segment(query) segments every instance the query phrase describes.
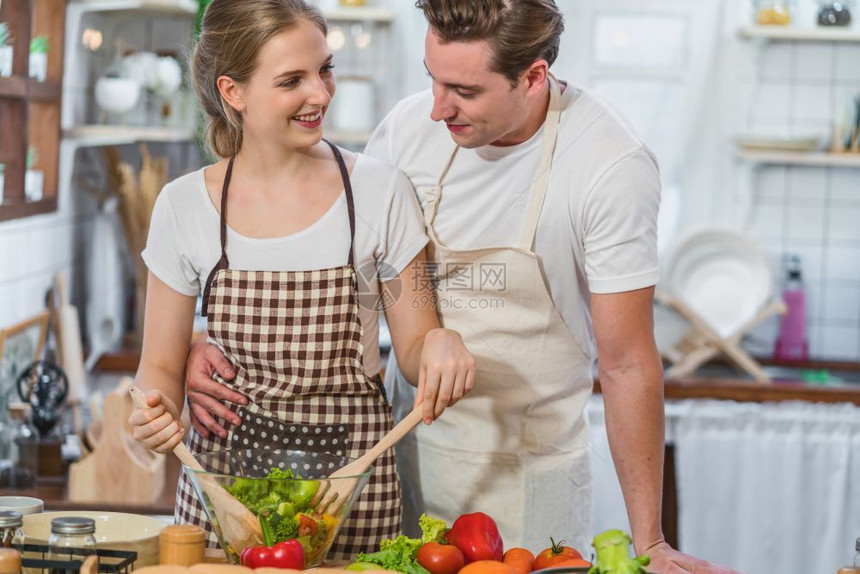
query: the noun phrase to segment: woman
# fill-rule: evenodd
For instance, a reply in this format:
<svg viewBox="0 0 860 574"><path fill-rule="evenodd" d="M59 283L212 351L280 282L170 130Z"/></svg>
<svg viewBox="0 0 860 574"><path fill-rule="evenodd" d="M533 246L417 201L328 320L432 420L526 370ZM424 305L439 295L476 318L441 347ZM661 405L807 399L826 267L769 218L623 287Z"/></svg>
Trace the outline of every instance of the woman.
<svg viewBox="0 0 860 574"><path fill-rule="evenodd" d="M475 363L456 332L440 328L423 273L425 234L419 206L405 176L369 157L346 153L321 139L321 125L335 88L324 17L304 0L215 0L208 6L192 61L195 89L208 118L207 140L219 162L169 183L157 200L144 258L150 270L142 358L136 381L148 391L148 409L137 409L130 418L135 438L154 451L168 452L183 438L175 406L183 403L183 375L197 296L202 290L209 335L236 367L237 376L230 384L247 399L247 405L231 407L243 422L224 436L204 437L192 430L188 446L196 453L227 448L233 443L324 450L320 438L349 444L345 456L358 457L391 428L391 416L378 375L378 305L359 305L358 290L378 298L381 287L391 304L385 311L397 356L421 395L437 397L435 416L471 389ZM380 540L400 533L400 492L391 451L378 460L375 472L331 552L342 558L377 548ZM184 473L177 494L176 520L209 526ZM255 429L270 422L295 422L296 431L273 444L261 444Z"/></svg>

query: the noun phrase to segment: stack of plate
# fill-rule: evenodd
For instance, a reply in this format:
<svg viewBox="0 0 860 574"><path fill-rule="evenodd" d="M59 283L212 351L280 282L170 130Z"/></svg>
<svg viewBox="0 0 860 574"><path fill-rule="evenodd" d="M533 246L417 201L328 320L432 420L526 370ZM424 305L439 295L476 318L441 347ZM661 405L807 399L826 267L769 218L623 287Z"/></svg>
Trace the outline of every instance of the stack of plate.
<svg viewBox="0 0 860 574"><path fill-rule="evenodd" d="M774 277L766 255L740 233L724 230L705 230L689 235L675 246L666 258L663 269L662 286L685 303L703 319L723 338L728 338L742 330L770 300L774 291Z"/></svg>

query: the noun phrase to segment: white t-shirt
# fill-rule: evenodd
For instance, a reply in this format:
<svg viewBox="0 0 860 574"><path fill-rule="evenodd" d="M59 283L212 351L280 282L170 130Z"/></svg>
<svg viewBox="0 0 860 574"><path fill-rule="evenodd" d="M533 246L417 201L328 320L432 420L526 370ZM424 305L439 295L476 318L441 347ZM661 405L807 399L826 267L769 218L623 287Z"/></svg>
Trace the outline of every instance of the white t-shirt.
<svg viewBox="0 0 860 574"><path fill-rule="evenodd" d="M365 155L358 155L351 177L355 208L355 259L361 303L359 313L363 328L364 370L371 377L379 372L378 315L379 280L387 281L397 276L424 247L427 241L420 209L408 178L387 164ZM184 295L196 296L202 292L209 274L220 258L219 211L208 196L202 169L177 179L165 186L155 204L147 244L142 256L150 271L171 288ZM227 226L227 253L231 269L241 270L292 271L322 269L347 264L350 238L346 195L341 191L339 198L321 218L307 228L285 237L260 239L242 236Z"/></svg>
<svg viewBox="0 0 860 574"><path fill-rule="evenodd" d="M590 317L590 293L611 293L629 291L657 284L658 277L657 234L656 227L660 198L660 179L655 157L611 108L590 92L569 85L562 95L563 108L548 188L535 239L535 251L541 260L548 290L558 311L585 353L595 356ZM434 225L440 241L451 249L516 246L523 227L532 183L536 174L544 128L522 144L506 147L490 146L460 150L444 182L441 201ZM403 99L380 124L364 152L398 167L410 178L423 207L426 191L435 185L455 145L444 124L431 121L432 93L428 90Z"/></svg>

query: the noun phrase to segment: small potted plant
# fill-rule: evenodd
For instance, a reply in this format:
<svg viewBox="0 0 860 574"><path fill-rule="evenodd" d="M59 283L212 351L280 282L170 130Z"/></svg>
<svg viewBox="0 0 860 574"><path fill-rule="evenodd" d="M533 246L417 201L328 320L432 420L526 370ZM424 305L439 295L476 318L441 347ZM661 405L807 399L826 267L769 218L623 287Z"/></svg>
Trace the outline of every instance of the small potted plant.
<svg viewBox="0 0 860 574"><path fill-rule="evenodd" d="M35 166L38 160L38 154L35 147L30 145L27 150L26 161L25 184L25 195L28 201L35 202L41 201L43 197L44 171L35 169Z"/></svg>
<svg viewBox="0 0 860 574"><path fill-rule="evenodd" d="M29 66L29 76L40 81L45 81L47 74L47 55L49 47L48 38L45 34L32 38L30 43Z"/></svg>
<svg viewBox="0 0 860 574"><path fill-rule="evenodd" d="M11 34L9 26L6 22L0 22L0 77L7 77L12 75L13 53L13 47L11 44Z"/></svg>

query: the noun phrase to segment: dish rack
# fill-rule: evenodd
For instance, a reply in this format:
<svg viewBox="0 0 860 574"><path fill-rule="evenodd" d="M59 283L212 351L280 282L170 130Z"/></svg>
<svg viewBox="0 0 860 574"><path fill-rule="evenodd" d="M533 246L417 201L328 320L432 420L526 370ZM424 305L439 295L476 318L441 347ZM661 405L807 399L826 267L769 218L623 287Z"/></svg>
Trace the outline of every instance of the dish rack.
<svg viewBox="0 0 860 574"><path fill-rule="evenodd" d="M43 574L56 573L68 574L77 572L81 572L81 568L87 556L91 554L91 550L68 548L63 551L68 554L69 559L57 561L48 559L49 546L39 544L26 544L22 547L23 556L22 564L24 572L34 572L38 571ZM129 574L134 570L134 564L137 559L137 551L126 551L97 549L96 554L99 560L98 572Z"/></svg>

